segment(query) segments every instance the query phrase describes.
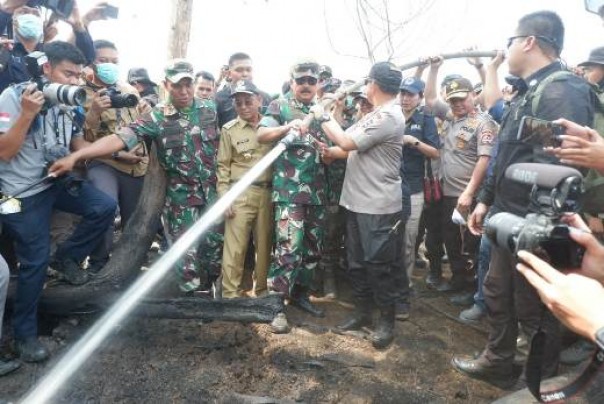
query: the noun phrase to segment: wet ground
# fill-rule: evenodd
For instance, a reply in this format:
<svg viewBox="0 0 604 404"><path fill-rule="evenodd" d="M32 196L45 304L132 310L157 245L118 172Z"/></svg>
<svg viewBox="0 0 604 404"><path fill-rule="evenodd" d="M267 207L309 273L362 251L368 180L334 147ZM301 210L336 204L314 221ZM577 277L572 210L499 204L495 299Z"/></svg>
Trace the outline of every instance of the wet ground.
<svg viewBox="0 0 604 404"><path fill-rule="evenodd" d="M53 402L62 403L131 403L137 402L180 403L222 402L226 403L261 402L356 403L443 403L454 402L475 403L490 402L508 393L486 384L464 377L453 370L448 363L454 354L479 352L484 346L486 335L483 327L469 327L454 321L460 309L448 303L448 297L425 289L422 280L422 272L418 271L411 315L408 321L397 321L395 341L387 350L377 351L360 335L338 335L330 329L346 317L351 308L346 297L332 302L318 301L328 311L325 319L315 319L291 307L287 308L288 319L293 328L289 334L275 336L265 324L244 325L235 323L215 322L203 325L200 321L132 318L120 325L112 337L60 392ZM53 358L45 364L25 364L18 372L0 379L0 398L17 401L24 394L96 318L91 315L77 318L47 319L44 339L53 352Z"/></svg>

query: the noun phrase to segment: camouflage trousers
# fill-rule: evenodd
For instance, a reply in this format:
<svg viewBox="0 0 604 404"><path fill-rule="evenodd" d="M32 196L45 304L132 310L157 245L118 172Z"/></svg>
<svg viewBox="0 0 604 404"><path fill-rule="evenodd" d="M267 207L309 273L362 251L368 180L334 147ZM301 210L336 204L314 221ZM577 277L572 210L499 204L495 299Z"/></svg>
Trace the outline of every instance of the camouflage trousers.
<svg viewBox="0 0 604 404"><path fill-rule="evenodd" d="M220 276L222 261L224 233L224 222L213 225L211 229L202 235L198 242L193 245L177 263L175 269L180 289L185 292L207 287ZM205 206L179 206L167 206L164 210L164 220L172 243L182 236L205 212Z"/></svg>
<svg viewBox="0 0 604 404"><path fill-rule="evenodd" d="M310 287L314 273L321 258L325 233L326 211L324 206L289 204L275 203L274 208L276 225L273 258L269 271L269 287L273 290L283 293L289 297L295 287L306 289Z"/></svg>

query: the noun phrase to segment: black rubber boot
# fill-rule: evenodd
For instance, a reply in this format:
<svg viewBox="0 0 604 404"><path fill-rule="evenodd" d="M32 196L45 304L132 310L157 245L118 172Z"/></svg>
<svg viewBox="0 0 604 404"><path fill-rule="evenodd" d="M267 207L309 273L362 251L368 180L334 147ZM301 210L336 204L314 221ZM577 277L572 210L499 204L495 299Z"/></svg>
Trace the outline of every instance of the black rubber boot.
<svg viewBox="0 0 604 404"><path fill-rule="evenodd" d="M380 308L380 315L374 332L370 338L373 345L376 349L382 349L388 347L392 342L394 338L395 314L395 305Z"/></svg>
<svg viewBox="0 0 604 404"><path fill-rule="evenodd" d="M373 305L371 301L367 300L356 300L355 305L355 309L353 313L340 325L336 326L336 330L341 332L358 330L366 326L371 326L372 322L372 313Z"/></svg>
<svg viewBox="0 0 604 404"><path fill-rule="evenodd" d="M315 317L324 317L325 315L324 310L316 306L310 302L309 295L309 290L300 288L292 295L290 300L291 304L308 313Z"/></svg>

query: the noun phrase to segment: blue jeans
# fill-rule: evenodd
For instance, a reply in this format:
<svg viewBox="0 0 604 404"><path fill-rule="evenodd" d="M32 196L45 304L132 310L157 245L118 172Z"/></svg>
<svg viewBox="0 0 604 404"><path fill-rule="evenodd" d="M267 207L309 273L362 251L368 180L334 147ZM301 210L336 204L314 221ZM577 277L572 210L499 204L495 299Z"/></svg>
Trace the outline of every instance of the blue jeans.
<svg viewBox="0 0 604 404"><path fill-rule="evenodd" d="M59 260L69 258L79 263L84 260L99 243L104 233L113 221L116 204L111 198L88 183L82 183L77 196L69 194L62 183L55 183L50 188L32 196L21 198L22 212L4 215L0 218L3 223L4 229L14 239L16 254L20 263L16 296L13 314L14 337L20 339L37 336L37 308L46 278L50 252L50 220L53 208L82 216L82 220L69 239L58 247L55 256Z"/></svg>
<svg viewBox="0 0 604 404"><path fill-rule="evenodd" d="M486 310L483 291L483 285L486 274L489 268L491 252L491 241L487 236L483 234L480 240L480 243L478 255L477 275L478 281L477 290L474 296L474 301L476 305L485 310Z"/></svg>

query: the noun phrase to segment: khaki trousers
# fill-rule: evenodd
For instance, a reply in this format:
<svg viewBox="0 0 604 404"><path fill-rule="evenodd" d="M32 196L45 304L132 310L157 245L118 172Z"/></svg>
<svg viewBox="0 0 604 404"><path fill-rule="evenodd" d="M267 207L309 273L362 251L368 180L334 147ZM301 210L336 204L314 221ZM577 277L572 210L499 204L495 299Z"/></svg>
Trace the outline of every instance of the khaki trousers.
<svg viewBox="0 0 604 404"><path fill-rule="evenodd" d="M271 190L264 187L252 186L233 203L234 218L225 219L225 227L222 276L222 298L233 298L241 296L241 286L246 252L249 244L249 235L253 233L256 260L254 269L255 279L255 295L260 296L267 293L267 277L271 254L273 222L272 211Z"/></svg>

